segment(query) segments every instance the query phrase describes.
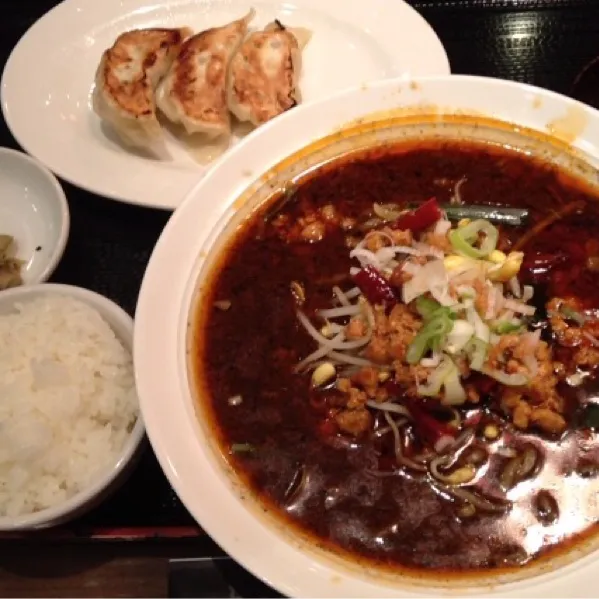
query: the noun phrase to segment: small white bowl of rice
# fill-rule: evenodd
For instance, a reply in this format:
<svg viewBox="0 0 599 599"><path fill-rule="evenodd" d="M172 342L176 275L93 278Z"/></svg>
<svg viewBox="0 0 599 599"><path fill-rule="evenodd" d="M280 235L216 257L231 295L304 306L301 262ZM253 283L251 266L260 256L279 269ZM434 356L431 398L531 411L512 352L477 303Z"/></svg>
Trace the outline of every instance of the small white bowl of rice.
<svg viewBox="0 0 599 599"><path fill-rule="evenodd" d="M104 297L86 289L61 284L41 284L5 290L0 295L0 531L29 530L57 525L80 515L102 500L122 482L134 464L144 438L144 429L138 406L132 359L133 319L116 304Z"/></svg>

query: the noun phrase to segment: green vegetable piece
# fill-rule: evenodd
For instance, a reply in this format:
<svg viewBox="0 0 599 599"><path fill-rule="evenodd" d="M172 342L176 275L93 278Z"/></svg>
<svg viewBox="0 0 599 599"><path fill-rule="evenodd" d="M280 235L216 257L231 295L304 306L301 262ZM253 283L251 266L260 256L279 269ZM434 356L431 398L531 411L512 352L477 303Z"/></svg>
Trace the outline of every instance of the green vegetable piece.
<svg viewBox="0 0 599 599"><path fill-rule="evenodd" d="M492 327L493 331L498 334L501 335L507 334L521 330L523 327L522 323L516 324L508 321L504 321L498 323Z"/></svg>
<svg viewBox="0 0 599 599"><path fill-rule="evenodd" d="M426 322L440 316L446 316L454 321L457 317L457 314L448 307L443 306L434 299L424 296L419 296L415 301L415 305L416 309Z"/></svg>
<svg viewBox="0 0 599 599"><path fill-rule="evenodd" d="M463 227L458 229L454 229L449 232L449 239L456 252L469 258L480 259L487 257L496 247L499 234L497 229L490 222L480 219L474 221ZM480 233L484 235L479 247L473 245L478 242Z"/></svg>
<svg viewBox="0 0 599 599"><path fill-rule="evenodd" d="M407 362L412 365L417 364L428 351L438 351L443 344L447 335L452 330L453 322L445 308L434 312L435 316L424 325L410 344L406 356Z"/></svg>
<svg viewBox="0 0 599 599"><path fill-rule="evenodd" d="M478 205L465 205L442 205L441 208L446 212L447 216L450 220L460 220L465 218L476 219L484 219L488 221L514 226L522 225L528 217L529 213L528 209L499 207Z"/></svg>
<svg viewBox="0 0 599 599"><path fill-rule="evenodd" d="M442 307L440 303L433 299L423 296L419 296L416 300L416 309L421 316L426 320L428 320L431 318L435 311Z"/></svg>
<svg viewBox="0 0 599 599"><path fill-rule="evenodd" d="M233 443L231 446L231 452L235 454L241 454L252 453L255 451L255 447L249 443Z"/></svg>
<svg viewBox="0 0 599 599"><path fill-rule="evenodd" d="M566 305L560 305L560 311L565 318L573 321L582 326L587 320L585 316L579 312L578 312Z"/></svg>

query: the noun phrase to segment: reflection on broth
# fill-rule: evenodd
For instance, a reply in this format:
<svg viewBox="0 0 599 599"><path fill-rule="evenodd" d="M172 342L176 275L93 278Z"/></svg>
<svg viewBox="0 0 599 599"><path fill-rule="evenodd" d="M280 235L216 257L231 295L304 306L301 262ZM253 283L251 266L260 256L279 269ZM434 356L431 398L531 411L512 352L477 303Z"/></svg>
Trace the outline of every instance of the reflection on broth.
<svg viewBox="0 0 599 599"><path fill-rule="evenodd" d="M594 429L599 425L599 386L594 375L599 361L599 213L594 193L562 171L517 152L476 142L443 141L436 139L360 152L317 169L270 201L239 230L214 268L195 321L194 370L203 382L216 429L231 464L264 501L323 545L403 571L463 573L523 565L592 533L599 516L599 443Z"/></svg>

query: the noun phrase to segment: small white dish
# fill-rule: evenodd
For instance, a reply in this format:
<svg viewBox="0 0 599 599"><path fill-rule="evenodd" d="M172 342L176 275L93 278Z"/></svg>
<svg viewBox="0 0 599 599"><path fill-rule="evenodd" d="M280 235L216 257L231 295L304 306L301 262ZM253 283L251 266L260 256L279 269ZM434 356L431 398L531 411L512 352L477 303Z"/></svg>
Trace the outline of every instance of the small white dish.
<svg viewBox="0 0 599 599"><path fill-rule="evenodd" d="M8 532L12 531L41 529L60 524L79 516L95 506L117 488L123 482L134 466L143 446L144 434L144 424L140 414L119 456L110 469L106 470L92 485L76 494L63 503L34 513L13 517L0 517L0 531ZM32 300L47 295L66 295L87 304L99 312L112 329L127 350L132 351L133 335L133 319L119 306L107 298L87 289L74 286L58 284L41 284L12 288L0 294L0 315L8 314L14 311L15 304Z"/></svg>
<svg viewBox="0 0 599 599"><path fill-rule="evenodd" d="M95 72L103 51L112 45L119 34L131 28L189 26L198 31L226 23L248 13L248 0L172 0L160 3L149 3L145 0L64 0L34 24L16 46L5 66L1 87L3 113L11 132L27 152L39 159L61 178L99 195L136 204L173 210L208 168L196 161L173 136L167 136L167 147L172 160L155 160L143 157L125 149L101 123L90 106ZM276 17L287 25L311 29L312 36L303 53L303 65L300 85L304 104L347 88L389 77L448 74L450 69L446 53L437 35L424 19L403 0L297 0L281 3L276 0L261 0L253 4L257 14L250 28L260 28Z"/></svg>
<svg viewBox="0 0 599 599"><path fill-rule="evenodd" d="M259 130L224 156L197 185L170 220L157 243L145 273L136 312L134 360L140 405L152 446L167 477L189 512L220 547L255 575L288 597L566 597L592 597L596 593L597 537L588 546L584 543L536 569L532 568L520 579L506 581L494 573L480 582L474 577L461 585L452 578L409 580L323 550L255 501L224 464L212 427L198 418L188 370L187 341L192 302L213 251L223 248L236 224L249 215L260 195L281 187L276 170L290 175L287 169L305 159L307 146L325 138L319 147L352 137L352 128L373 123L372 132L381 132L394 117L415 137L422 122L443 122L439 115L487 117L509 124L508 130L528 128L568 144L596 170L599 166L599 112L565 96L520 83L468 75L377 82L364 89L357 88L288 113ZM347 137L339 132L348 128Z"/></svg>
<svg viewBox="0 0 599 599"><path fill-rule="evenodd" d="M16 245L16 257L23 261L21 273L24 285L29 285L46 281L52 275L64 252L70 230L70 215L67 201L63 189L54 175L37 160L23 153L7 148L0 148L0 234L7 234L14 237Z"/></svg>

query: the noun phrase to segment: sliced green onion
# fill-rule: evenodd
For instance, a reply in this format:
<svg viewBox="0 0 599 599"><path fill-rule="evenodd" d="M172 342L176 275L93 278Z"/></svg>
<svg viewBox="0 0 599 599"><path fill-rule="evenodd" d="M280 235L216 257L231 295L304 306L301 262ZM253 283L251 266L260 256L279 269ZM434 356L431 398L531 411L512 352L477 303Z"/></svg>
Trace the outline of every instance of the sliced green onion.
<svg viewBox="0 0 599 599"><path fill-rule="evenodd" d="M255 447L249 443L233 443L231 446L231 452L237 454L247 453L251 453L255 451Z"/></svg>
<svg viewBox="0 0 599 599"><path fill-rule="evenodd" d="M418 363L430 348L429 346L430 342L428 337L424 336L421 330L412 341L409 346L406 355L406 360L409 364L414 365Z"/></svg>
<svg viewBox="0 0 599 599"><path fill-rule="evenodd" d="M415 305L416 309L426 322L441 316L445 316L453 320L457 319L457 315L454 310L460 305L457 304L451 307L443 306L434 299L424 296L419 296L415 301Z"/></svg>
<svg viewBox="0 0 599 599"><path fill-rule="evenodd" d="M422 358L429 350L438 351L444 342L447 335L452 330L453 322L446 310L440 310L435 313L435 317L426 323L420 330L410 344L406 356L406 361L413 365L419 363Z"/></svg>
<svg viewBox="0 0 599 599"><path fill-rule="evenodd" d="M575 322L581 326L584 325L587 319L584 315L577 311L576 311L568 306L562 304L559 309L559 310L565 318L571 320Z"/></svg>
<svg viewBox="0 0 599 599"><path fill-rule="evenodd" d="M433 299L423 296L419 296L415 301L415 305L416 309L421 316L426 320L430 319L435 311L442 307L440 303Z"/></svg>
<svg viewBox="0 0 599 599"><path fill-rule="evenodd" d="M452 406L461 405L465 402L467 398L466 393L459 379L459 372L456 366L452 364L452 368L448 372L443 382L444 391L444 395L441 403Z"/></svg>
<svg viewBox="0 0 599 599"><path fill-rule="evenodd" d="M476 258L480 257L478 254L479 251L472 247L470 243L463 238L458 229L454 229L449 232L448 237L455 251L459 254L468 257L472 258Z"/></svg>
<svg viewBox="0 0 599 599"><path fill-rule="evenodd" d="M486 220L479 219L474 221L463 227L458 229L454 229L449 232L449 239L456 252L466 257L479 259L488 256L496 247L498 239L498 229ZM474 247L478 240L480 232L485 236L479 247Z"/></svg>
<svg viewBox="0 0 599 599"><path fill-rule="evenodd" d="M521 373L517 373L509 374L502 371L490 369L484 369L483 373L490 377L507 386L523 386L528 383L528 379L525 375Z"/></svg>
<svg viewBox="0 0 599 599"><path fill-rule="evenodd" d="M377 216L385 221L390 221L395 220L405 213L409 211L408 207L403 209L397 204L383 204L373 203L373 211Z"/></svg>
<svg viewBox="0 0 599 599"><path fill-rule="evenodd" d="M481 371L486 360L489 344L479 338L473 337L467 347L467 352L470 358L470 367L472 370Z"/></svg>
<svg viewBox="0 0 599 599"><path fill-rule="evenodd" d="M523 324L520 322L517 323L508 321L501 321L496 323L492 326L492 330L499 335L503 335L518 331L523 328Z"/></svg>

